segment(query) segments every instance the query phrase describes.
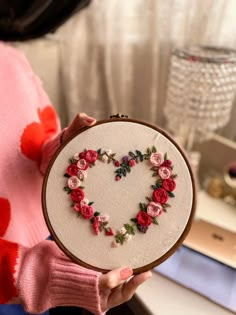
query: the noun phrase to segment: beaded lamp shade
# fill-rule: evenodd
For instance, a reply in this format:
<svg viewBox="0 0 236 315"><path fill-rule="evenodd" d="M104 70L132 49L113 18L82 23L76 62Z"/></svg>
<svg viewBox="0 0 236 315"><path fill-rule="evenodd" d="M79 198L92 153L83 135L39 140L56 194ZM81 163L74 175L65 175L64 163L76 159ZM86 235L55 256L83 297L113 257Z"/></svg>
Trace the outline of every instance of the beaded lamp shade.
<svg viewBox="0 0 236 315"><path fill-rule="evenodd" d="M236 52L232 50L224 48L208 47L195 46L193 47L187 47L183 49L175 49L172 54L171 58L170 69L167 93L167 101L165 109L168 124L168 128L177 136L183 126L187 129L188 136L191 143L197 139L204 140L212 132L219 128L223 127L229 121L232 105L236 90Z"/></svg>
<svg viewBox="0 0 236 315"><path fill-rule="evenodd" d="M144 122L130 119L115 118L108 120L100 121L92 127L84 129L63 145L52 160L44 181L42 199L44 214L49 229L55 241L62 250L77 263L89 268L105 272L118 267L129 266L133 268L135 273L150 269L159 264L166 259L180 246L187 234L191 223L195 206L195 190L192 173L188 162L183 152L169 135L160 129Z"/></svg>

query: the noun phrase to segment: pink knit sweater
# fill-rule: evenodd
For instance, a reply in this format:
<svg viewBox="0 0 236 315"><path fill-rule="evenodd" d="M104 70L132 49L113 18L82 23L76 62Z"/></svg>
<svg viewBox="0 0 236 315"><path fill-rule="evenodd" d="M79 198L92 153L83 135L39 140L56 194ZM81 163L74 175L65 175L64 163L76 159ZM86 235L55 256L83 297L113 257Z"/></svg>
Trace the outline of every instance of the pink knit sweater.
<svg viewBox="0 0 236 315"><path fill-rule="evenodd" d="M29 65L23 55L9 46L0 43L0 142L1 148L0 173L0 304L9 303L22 303L27 312L39 313L56 306L69 305L84 307L95 314L101 314L101 303L98 290L98 279L99 273L85 269L71 262L60 250L53 241L44 241L49 234L43 218L41 206L41 191L43 176L50 158L60 145L60 128L57 116L37 77L33 73Z"/></svg>

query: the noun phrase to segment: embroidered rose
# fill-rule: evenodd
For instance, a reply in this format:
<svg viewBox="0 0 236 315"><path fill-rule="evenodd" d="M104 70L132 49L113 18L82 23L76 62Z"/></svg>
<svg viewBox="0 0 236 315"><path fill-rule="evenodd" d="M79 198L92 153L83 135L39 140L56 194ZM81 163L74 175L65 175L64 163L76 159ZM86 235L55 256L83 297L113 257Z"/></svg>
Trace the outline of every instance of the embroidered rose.
<svg viewBox="0 0 236 315"><path fill-rule="evenodd" d="M76 212L80 212L81 208L81 207L79 203L75 203L73 207Z"/></svg>
<svg viewBox="0 0 236 315"><path fill-rule="evenodd" d="M132 160L129 161L129 166L132 167L136 165L136 161L132 159Z"/></svg>
<svg viewBox="0 0 236 315"><path fill-rule="evenodd" d="M85 159L85 156L87 151L84 151L79 153L79 158L81 159Z"/></svg>
<svg viewBox="0 0 236 315"><path fill-rule="evenodd" d="M104 156L103 154L101 158L102 162L106 163L107 161L108 163L108 156L104 154Z"/></svg>
<svg viewBox="0 0 236 315"><path fill-rule="evenodd" d="M152 153L150 156L150 161L153 166L160 166L164 161L164 157L163 153L159 152L160 153L154 152L156 153Z"/></svg>
<svg viewBox="0 0 236 315"><path fill-rule="evenodd" d="M168 167L164 166L161 166L158 171L158 175L159 175L161 179L165 179L169 178L172 174L172 170Z"/></svg>
<svg viewBox="0 0 236 315"><path fill-rule="evenodd" d="M93 219L92 226L95 233L97 236L99 234L100 224L98 217L94 217Z"/></svg>
<svg viewBox="0 0 236 315"><path fill-rule="evenodd" d="M75 160L79 160L80 159L79 154L80 153L75 153L73 156L73 157Z"/></svg>
<svg viewBox="0 0 236 315"><path fill-rule="evenodd" d="M166 190L171 192L174 191L175 187L176 189L176 182L171 178L166 178L168 179L164 179L162 182L163 189L164 187Z"/></svg>
<svg viewBox="0 0 236 315"><path fill-rule="evenodd" d="M74 210L77 212L80 212L82 208L83 207L87 205L89 201L85 198L84 199L80 201L80 202L75 204L74 206Z"/></svg>
<svg viewBox="0 0 236 315"><path fill-rule="evenodd" d="M103 214L105 215L102 215L98 216L98 220L103 223L110 221L109 220L109 215Z"/></svg>
<svg viewBox="0 0 236 315"><path fill-rule="evenodd" d="M70 164L67 169L67 174L71 176L76 176L78 172L78 168L76 164Z"/></svg>
<svg viewBox="0 0 236 315"><path fill-rule="evenodd" d="M161 204L165 204L167 201L169 197L168 194L165 189L161 188L157 188L159 189L154 190L153 194L153 198L154 202L160 203Z"/></svg>
<svg viewBox="0 0 236 315"><path fill-rule="evenodd" d="M85 219L91 219L93 217L94 213L94 211L92 207L88 205L84 205L86 206L81 207L81 211L80 211L82 215Z"/></svg>
<svg viewBox="0 0 236 315"><path fill-rule="evenodd" d="M141 225L142 226L149 226L151 223L152 222L150 217L146 212L142 211L140 211L137 215L136 220L137 218L137 223Z"/></svg>
<svg viewBox="0 0 236 315"><path fill-rule="evenodd" d="M113 236L114 234L113 230L109 227L108 227L105 232L105 235L108 236Z"/></svg>
<svg viewBox="0 0 236 315"><path fill-rule="evenodd" d="M171 167L172 163L172 161L170 160L166 160L160 165L162 166Z"/></svg>
<svg viewBox="0 0 236 315"><path fill-rule="evenodd" d="M159 203L153 202L149 202L147 206L147 213L149 216L154 217L160 216L163 212L163 208L161 204Z"/></svg>
<svg viewBox="0 0 236 315"><path fill-rule="evenodd" d="M84 180L87 176L87 172L84 170L79 169L77 175L77 176L80 180Z"/></svg>
<svg viewBox="0 0 236 315"><path fill-rule="evenodd" d="M85 160L90 163L94 163L98 158L98 154L97 151L93 150L88 150L85 154Z"/></svg>
<svg viewBox="0 0 236 315"><path fill-rule="evenodd" d="M78 203L82 200L84 199L84 192L81 188L77 188L73 190L72 189L71 195L70 193L71 198L74 202Z"/></svg>
<svg viewBox="0 0 236 315"><path fill-rule="evenodd" d="M68 187L71 189L74 189L79 187L81 183L78 177L76 176L71 176L68 180L67 185L68 183Z"/></svg>
<svg viewBox="0 0 236 315"><path fill-rule="evenodd" d="M88 168L89 164L85 159L80 159L79 161L78 159L77 166L78 168L82 170L86 170Z"/></svg>

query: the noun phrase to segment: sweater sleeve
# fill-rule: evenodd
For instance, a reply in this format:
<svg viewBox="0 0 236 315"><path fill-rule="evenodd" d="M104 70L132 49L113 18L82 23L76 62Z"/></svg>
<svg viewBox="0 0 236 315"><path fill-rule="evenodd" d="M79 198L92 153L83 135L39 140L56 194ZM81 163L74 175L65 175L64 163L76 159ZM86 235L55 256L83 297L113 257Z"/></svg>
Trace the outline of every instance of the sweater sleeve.
<svg viewBox="0 0 236 315"><path fill-rule="evenodd" d="M50 241L44 241L32 248L27 248L15 243L0 239L0 304L11 303L18 303L22 304L26 311L37 314L57 306L79 306L86 309L94 314L98 315L102 315L98 286L98 278L100 273L86 269L73 263L65 256L54 242Z"/></svg>

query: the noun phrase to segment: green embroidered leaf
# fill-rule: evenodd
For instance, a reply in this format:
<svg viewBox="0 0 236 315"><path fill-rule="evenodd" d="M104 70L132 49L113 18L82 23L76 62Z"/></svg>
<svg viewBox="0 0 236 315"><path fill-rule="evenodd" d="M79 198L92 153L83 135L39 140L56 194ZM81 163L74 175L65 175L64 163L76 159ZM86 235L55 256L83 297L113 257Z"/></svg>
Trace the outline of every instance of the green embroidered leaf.
<svg viewBox="0 0 236 315"><path fill-rule="evenodd" d="M144 197L150 202L153 200L149 197Z"/></svg>
<svg viewBox="0 0 236 315"><path fill-rule="evenodd" d="M130 219L132 222L137 223L137 219L135 218Z"/></svg>
<svg viewBox="0 0 236 315"><path fill-rule="evenodd" d="M125 239L124 235L119 233L120 234L116 234L115 237L116 242L121 244L122 246L123 244L125 240Z"/></svg>
<svg viewBox="0 0 236 315"><path fill-rule="evenodd" d="M95 203L92 201L87 204L90 206Z"/></svg>
<svg viewBox="0 0 236 315"><path fill-rule="evenodd" d="M147 207L148 206L144 203L141 203L140 201L139 206L142 211L146 211Z"/></svg>
<svg viewBox="0 0 236 315"><path fill-rule="evenodd" d="M133 235L135 234L135 230L134 230L133 226L132 226L129 224L124 224L124 226L128 234Z"/></svg>
<svg viewBox="0 0 236 315"><path fill-rule="evenodd" d="M141 156L142 155L141 151L137 150L135 150L136 154L136 155Z"/></svg>
<svg viewBox="0 0 236 315"><path fill-rule="evenodd" d="M101 215L99 214L101 213L96 211L94 214L95 217Z"/></svg>
<svg viewBox="0 0 236 315"><path fill-rule="evenodd" d="M135 158L135 154L134 153L130 151L129 153L128 151L129 156L132 156L130 157Z"/></svg>
<svg viewBox="0 0 236 315"><path fill-rule="evenodd" d="M156 218L152 218L152 223L156 225L159 225L158 220L157 222Z"/></svg>
<svg viewBox="0 0 236 315"><path fill-rule="evenodd" d="M152 151L153 153L157 152L157 150L155 146L152 146Z"/></svg>
<svg viewBox="0 0 236 315"><path fill-rule="evenodd" d="M79 188L84 189L86 187L84 186L79 186Z"/></svg>
<svg viewBox="0 0 236 315"><path fill-rule="evenodd" d="M167 152L166 154L165 152L164 159L165 161L168 160Z"/></svg>
<svg viewBox="0 0 236 315"><path fill-rule="evenodd" d="M158 167L156 166L152 166L154 167L150 168L150 170L155 171L159 170L158 169Z"/></svg>
<svg viewBox="0 0 236 315"><path fill-rule="evenodd" d="M168 194L171 198L175 197L174 193L172 192L168 192Z"/></svg>
<svg viewBox="0 0 236 315"><path fill-rule="evenodd" d="M155 185L151 185L151 186L155 191L158 187L159 189L159 187Z"/></svg>
<svg viewBox="0 0 236 315"><path fill-rule="evenodd" d="M90 220L90 221L93 225L94 221L94 217L93 216Z"/></svg>
<svg viewBox="0 0 236 315"><path fill-rule="evenodd" d="M116 170L115 173L120 174L122 173L122 169L120 168Z"/></svg>
<svg viewBox="0 0 236 315"><path fill-rule="evenodd" d="M63 189L68 193L66 194L70 194L72 192L72 188L71 190L68 186L65 186Z"/></svg>
<svg viewBox="0 0 236 315"><path fill-rule="evenodd" d="M100 147L97 151L97 152L100 156L102 150Z"/></svg>
<svg viewBox="0 0 236 315"><path fill-rule="evenodd" d="M174 179L179 175L175 174L174 174L170 177Z"/></svg>
<svg viewBox="0 0 236 315"><path fill-rule="evenodd" d="M71 157L70 162L72 164L74 164L78 161L76 159L72 158Z"/></svg>
<svg viewBox="0 0 236 315"><path fill-rule="evenodd" d="M157 185L160 186L162 185L162 179L159 178L156 182Z"/></svg>
<svg viewBox="0 0 236 315"><path fill-rule="evenodd" d="M147 148L147 154L150 155L151 155L152 151L150 148Z"/></svg>
<svg viewBox="0 0 236 315"><path fill-rule="evenodd" d="M163 206L161 207L165 208L172 207L167 203L161 205Z"/></svg>
<svg viewBox="0 0 236 315"><path fill-rule="evenodd" d="M69 174L65 173L64 176L65 177L69 178L71 176Z"/></svg>
<svg viewBox="0 0 236 315"><path fill-rule="evenodd" d="M152 175L152 177L156 177L158 174L158 172L154 172Z"/></svg>
<svg viewBox="0 0 236 315"><path fill-rule="evenodd" d="M142 154L140 157L140 161L143 162L144 158Z"/></svg>

